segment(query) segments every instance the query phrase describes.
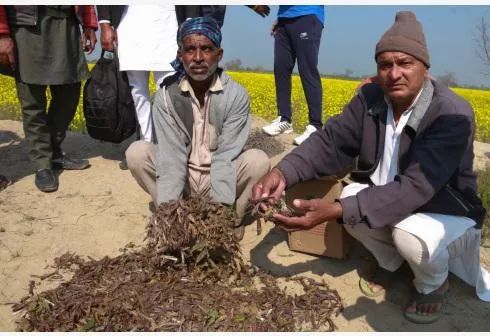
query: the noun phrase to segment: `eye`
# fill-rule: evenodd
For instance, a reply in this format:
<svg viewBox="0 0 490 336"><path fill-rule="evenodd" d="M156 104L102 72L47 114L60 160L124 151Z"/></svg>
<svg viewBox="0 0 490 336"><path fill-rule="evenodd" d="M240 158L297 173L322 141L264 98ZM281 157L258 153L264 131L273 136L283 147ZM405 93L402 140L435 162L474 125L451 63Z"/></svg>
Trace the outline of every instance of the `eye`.
<svg viewBox="0 0 490 336"><path fill-rule="evenodd" d="M406 67L410 67L414 62L412 60L408 59L403 59L405 60L401 60L398 64L399 64L399 66L406 68Z"/></svg>
<svg viewBox="0 0 490 336"><path fill-rule="evenodd" d="M389 63L380 63L378 66L379 69L382 70L387 70L391 68L391 64Z"/></svg>

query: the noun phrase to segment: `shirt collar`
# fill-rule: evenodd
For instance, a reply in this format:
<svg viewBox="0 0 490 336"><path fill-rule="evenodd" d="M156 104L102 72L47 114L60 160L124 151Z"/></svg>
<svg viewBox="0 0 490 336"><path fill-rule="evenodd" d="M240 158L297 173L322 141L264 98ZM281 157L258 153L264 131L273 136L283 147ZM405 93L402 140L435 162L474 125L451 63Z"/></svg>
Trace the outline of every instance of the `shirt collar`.
<svg viewBox="0 0 490 336"><path fill-rule="evenodd" d="M216 73L212 76L214 76L213 81L212 81L210 86L207 91L208 92L216 92L223 91L223 88L221 80L219 76ZM192 87L188 79L187 75L183 77L183 78L179 84L179 86L182 92L188 92L192 91L193 93Z"/></svg>
<svg viewBox="0 0 490 336"><path fill-rule="evenodd" d="M423 91L423 87L422 87L415 98L412 103L402 114L406 114L410 112L414 108L418 101ZM391 102L389 98L385 94L384 99L390 109L393 110L393 107Z"/></svg>

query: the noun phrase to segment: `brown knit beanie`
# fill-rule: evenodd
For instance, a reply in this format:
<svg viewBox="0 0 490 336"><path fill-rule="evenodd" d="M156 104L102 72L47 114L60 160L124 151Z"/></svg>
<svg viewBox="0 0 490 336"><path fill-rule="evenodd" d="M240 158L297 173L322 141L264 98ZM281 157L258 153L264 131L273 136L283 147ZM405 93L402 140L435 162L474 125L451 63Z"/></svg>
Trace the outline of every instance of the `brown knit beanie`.
<svg viewBox="0 0 490 336"><path fill-rule="evenodd" d="M401 11L396 14L395 22L384 34L376 45L375 60L380 53L388 51L397 51L409 54L423 62L429 69L430 65L429 54L421 23L417 19L414 13L410 11Z"/></svg>

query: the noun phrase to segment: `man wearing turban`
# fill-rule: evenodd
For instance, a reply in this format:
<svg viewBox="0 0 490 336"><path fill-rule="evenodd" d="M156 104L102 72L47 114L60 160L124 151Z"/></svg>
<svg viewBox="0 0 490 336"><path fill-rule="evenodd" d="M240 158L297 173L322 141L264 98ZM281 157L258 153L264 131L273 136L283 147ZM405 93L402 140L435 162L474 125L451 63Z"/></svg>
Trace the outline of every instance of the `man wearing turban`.
<svg viewBox="0 0 490 336"><path fill-rule="evenodd" d="M218 25L214 19L206 17L197 17L185 21L180 27L177 35L178 49L177 58L172 64L176 70L176 74L165 79L155 96L152 111L155 133L155 143L140 141L133 143L126 152L128 167L139 185L151 195L155 205L180 198L191 193L211 197L214 201L229 205L235 205L239 224L243 224L245 209L251 194L252 185L270 169L267 155L262 151L254 149L242 151L249 135L251 123L249 97L245 89L228 76L218 65L224 52L221 46L221 33ZM238 225L235 232L240 239L243 235L243 225Z"/></svg>

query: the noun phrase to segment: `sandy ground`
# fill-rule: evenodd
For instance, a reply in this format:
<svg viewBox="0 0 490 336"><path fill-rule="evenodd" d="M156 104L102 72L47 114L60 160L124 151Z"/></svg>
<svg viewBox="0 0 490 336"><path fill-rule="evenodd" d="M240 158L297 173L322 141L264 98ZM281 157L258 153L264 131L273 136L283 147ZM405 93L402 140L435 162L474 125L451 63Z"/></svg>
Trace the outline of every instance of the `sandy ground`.
<svg viewBox="0 0 490 336"><path fill-rule="evenodd" d="M0 331L11 331L15 329L14 317L8 303L15 302L25 295L30 280L40 281L33 276L47 273L54 258L68 251L95 258L117 255L129 241L139 245L143 244L144 230L150 214L149 207L150 198L136 184L128 171L118 169L118 163L127 144L117 145L97 142L84 135L70 134L65 142L65 151L76 157L90 158L92 168L82 171L65 171L59 176L60 188L56 193L44 194L35 189L34 178L27 156L20 123L13 121L0 121L0 173L12 179L15 183L0 193ZM288 249L286 234L268 222L261 235L257 235L255 225L248 226L242 244L244 256L250 262L269 271L278 277L303 275L325 280L331 287L337 289L343 300L344 310L334 319L339 331L490 331L490 304L478 300L473 289L454 277L450 276L451 290L442 319L431 325L416 325L404 320L401 309L409 302L412 288L408 273L401 273L392 289L383 297L372 299L362 296L358 288L359 274L371 266L372 260L367 251L357 243L353 244L348 260L338 260L293 252ZM489 161L484 154L490 151L489 144L477 144L476 153L479 167ZM482 262L490 269L490 249L481 249ZM58 283L45 281L40 285L39 290ZM292 136L282 136L282 140L290 144Z"/></svg>

